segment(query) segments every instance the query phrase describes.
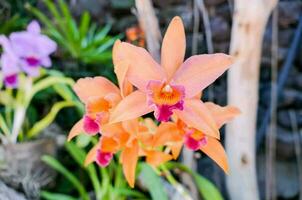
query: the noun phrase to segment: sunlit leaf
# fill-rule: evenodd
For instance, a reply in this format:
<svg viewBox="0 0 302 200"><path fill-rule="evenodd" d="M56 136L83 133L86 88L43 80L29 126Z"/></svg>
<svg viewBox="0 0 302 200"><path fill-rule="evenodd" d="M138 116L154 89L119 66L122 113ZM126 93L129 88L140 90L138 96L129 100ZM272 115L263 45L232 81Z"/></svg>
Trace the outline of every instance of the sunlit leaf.
<svg viewBox="0 0 302 200"><path fill-rule="evenodd" d="M143 183L148 189L148 190L150 193L153 200L168 200L168 198L167 194L164 189L164 187L159 177L150 166L144 163L140 165L141 169L141 175Z"/></svg>

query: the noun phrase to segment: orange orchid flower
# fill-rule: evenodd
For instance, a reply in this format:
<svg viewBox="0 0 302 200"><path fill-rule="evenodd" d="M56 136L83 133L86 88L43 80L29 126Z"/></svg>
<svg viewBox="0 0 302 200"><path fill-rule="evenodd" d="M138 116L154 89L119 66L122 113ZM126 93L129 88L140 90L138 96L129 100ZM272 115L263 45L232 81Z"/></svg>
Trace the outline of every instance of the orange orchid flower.
<svg viewBox="0 0 302 200"><path fill-rule="evenodd" d="M154 60L145 49L123 42L116 43L114 54L119 54L121 59L117 64L127 66L123 69L127 69L126 78L133 85L138 89L123 99L116 107L113 111L110 117L110 123L118 122L133 119L154 111L155 118L159 121L167 122L174 113L185 123L212 137L219 138L219 132L217 126L208 109L203 102L195 98L203 89L213 82L231 66L232 62L232 58L225 54L196 55L189 58L184 62L185 50L186 45L184 27L180 17L174 17L167 30L163 40L161 52L161 66Z"/></svg>
<svg viewBox="0 0 302 200"><path fill-rule="evenodd" d="M182 146L184 145L188 148L194 151L199 150L203 152L211 158L228 174L228 168L227 157L223 147L220 142L216 138L209 136L198 130L194 128L188 126L181 120L177 119L175 124L170 123L170 131L166 131L156 139L170 142L164 144L169 146L174 159L177 159L180 153ZM231 106L222 107L210 102L206 102L205 105L210 111L215 121L216 125L220 128L226 123L230 121L241 112L235 107ZM169 140L162 139L164 138L169 138ZM176 128L178 131L177 133Z"/></svg>
<svg viewBox="0 0 302 200"><path fill-rule="evenodd" d="M223 148L219 141L219 129L223 124L232 119L240 112L232 106L221 107L212 103L203 103L200 98L203 89L213 82L231 66L232 60L230 56L223 54L202 55L192 56L184 62L185 46L185 35L182 20L176 16L171 22L163 40L161 56L161 66L155 62L145 49L117 40L113 47L113 59L114 69L118 82L118 87L104 77L85 78L78 80L73 89L85 107L85 113L82 119L76 123L69 133L68 140L82 133L93 136L99 134L99 141L89 152L85 160L85 165L95 162L102 167L106 167L111 162L114 154L121 152L120 159L125 177L130 186L134 188L136 166L139 158L144 156L146 162L153 167L157 166L172 159L177 159L183 145L192 150L201 150L214 160L226 173L228 169L226 156ZM141 119L139 117L154 111L155 118L162 122L158 127L151 118Z"/></svg>
<svg viewBox="0 0 302 200"><path fill-rule="evenodd" d="M125 121L123 122L105 126L103 129L102 136L98 144L93 147L87 155L85 162L86 166L95 161L99 165L103 167L107 166L110 162L113 156L116 152L121 151L121 155L120 160L123 167L123 171L127 181L131 187L134 187L135 179L135 173L137 162L140 156L146 156L146 162L155 167L163 163L172 159L172 156L163 152L159 151L151 146L150 145L153 140L153 135L145 124L139 123L137 119L133 120Z"/></svg>

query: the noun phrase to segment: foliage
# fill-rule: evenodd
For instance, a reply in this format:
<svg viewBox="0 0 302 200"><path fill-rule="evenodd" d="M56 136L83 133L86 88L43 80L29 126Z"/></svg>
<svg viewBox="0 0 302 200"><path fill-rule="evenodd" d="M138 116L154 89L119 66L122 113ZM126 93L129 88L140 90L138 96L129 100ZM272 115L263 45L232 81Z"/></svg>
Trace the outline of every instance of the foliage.
<svg viewBox="0 0 302 200"><path fill-rule="evenodd" d="M72 79L64 77L60 72L52 70L48 71L44 70L40 77L35 78L27 77L23 75L20 76L20 85L18 89L14 90L7 88L0 91L1 96L0 103L2 106L0 110L0 125L1 123L0 131L2 142L16 142L18 135L20 140L30 139L37 136L39 133L53 122L58 112L64 108L78 105L75 97L67 85L72 86L74 82ZM31 115L27 115L28 108L30 107L32 100L36 95L50 88L52 88L63 100L60 101L51 106L48 114L36 121L30 120ZM25 123L31 121L30 125Z"/></svg>
<svg viewBox="0 0 302 200"><path fill-rule="evenodd" d="M67 5L63 0L58 0L58 7L51 0L44 0L44 2L52 16L52 19L49 19L49 17L41 11L27 4L27 7L45 26L44 32L48 35L53 39L62 47L64 58L68 58L72 57L82 62L87 64L92 63L106 63L110 62L111 58L111 48L115 40L121 36L113 37L108 36L108 32L110 31L111 24L110 26L109 24L102 28L98 28L96 24L91 22L91 17L88 12L84 12L81 17L79 25L77 24L75 19L72 15Z"/></svg>

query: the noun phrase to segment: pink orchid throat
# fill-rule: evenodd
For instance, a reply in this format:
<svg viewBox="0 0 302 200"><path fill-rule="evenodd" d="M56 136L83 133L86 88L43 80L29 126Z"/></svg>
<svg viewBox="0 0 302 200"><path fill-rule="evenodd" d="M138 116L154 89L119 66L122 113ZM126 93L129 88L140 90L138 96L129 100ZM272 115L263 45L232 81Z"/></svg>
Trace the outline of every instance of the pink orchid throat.
<svg viewBox="0 0 302 200"><path fill-rule="evenodd" d="M41 64L40 60L35 57L31 56L27 57L26 56L25 60L30 67L36 67L40 65Z"/></svg>
<svg viewBox="0 0 302 200"><path fill-rule="evenodd" d="M84 118L83 128L86 133L90 135L94 135L98 133L100 129L100 127L98 121L94 119L87 115L85 115Z"/></svg>
<svg viewBox="0 0 302 200"><path fill-rule="evenodd" d="M4 78L4 82L6 86L11 87L16 87L18 83L18 74L11 74L13 75L9 75Z"/></svg>
<svg viewBox="0 0 302 200"><path fill-rule="evenodd" d="M169 121L169 120L173 113L173 110L183 110L184 108L185 88L181 85L177 85L160 81L150 80L147 86L148 104L155 107L155 113L154 111L155 118L159 121Z"/></svg>
<svg viewBox="0 0 302 200"><path fill-rule="evenodd" d="M186 135L184 139L184 143L187 148L194 151L199 150L199 149L207 144L207 137L205 136L200 139L197 140L192 137L193 136L187 135Z"/></svg>
<svg viewBox="0 0 302 200"><path fill-rule="evenodd" d="M104 167L108 166L113 157L113 153L109 152L105 152L99 149L98 151L97 149L96 162L99 166Z"/></svg>

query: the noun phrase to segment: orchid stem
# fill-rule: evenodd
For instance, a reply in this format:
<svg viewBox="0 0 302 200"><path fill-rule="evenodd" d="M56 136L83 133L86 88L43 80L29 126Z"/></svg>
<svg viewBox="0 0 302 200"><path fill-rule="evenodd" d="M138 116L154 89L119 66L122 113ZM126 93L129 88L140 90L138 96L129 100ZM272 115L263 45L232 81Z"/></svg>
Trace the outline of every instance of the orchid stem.
<svg viewBox="0 0 302 200"><path fill-rule="evenodd" d="M18 91L16 99L17 100L16 105L16 109L15 109L13 125L11 139L12 144L17 142L17 139L21 129L24 122L25 117L28 104L27 105L28 99L28 93L29 95L32 87L32 80L29 76L24 79L24 83L22 88Z"/></svg>
<svg viewBox="0 0 302 200"><path fill-rule="evenodd" d="M163 173L165 174L166 178L168 181L177 191L178 192L183 196L184 200L193 200L192 198L181 184L172 176L171 172L167 169L165 165L161 165L160 167L161 167Z"/></svg>

